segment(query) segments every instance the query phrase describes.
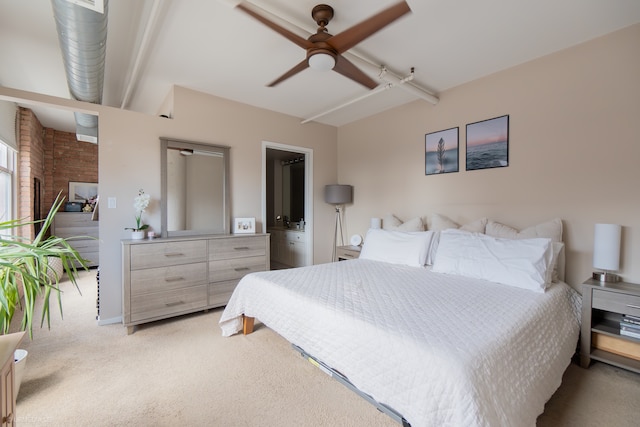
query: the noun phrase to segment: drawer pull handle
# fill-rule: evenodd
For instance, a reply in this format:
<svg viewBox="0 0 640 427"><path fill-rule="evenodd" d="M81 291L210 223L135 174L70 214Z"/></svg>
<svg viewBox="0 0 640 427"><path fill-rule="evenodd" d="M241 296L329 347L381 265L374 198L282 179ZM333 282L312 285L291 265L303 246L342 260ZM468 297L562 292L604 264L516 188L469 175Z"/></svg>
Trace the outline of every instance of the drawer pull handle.
<svg viewBox="0 0 640 427"><path fill-rule="evenodd" d="M237 272L246 271L250 270L250 268L246 267L241 267L233 269Z"/></svg>
<svg viewBox="0 0 640 427"><path fill-rule="evenodd" d="M184 301L176 301L178 302L169 303L165 303L166 308L167 307L171 307L180 305L184 304Z"/></svg>
<svg viewBox="0 0 640 427"><path fill-rule="evenodd" d="M250 248L245 246L243 247L235 247L234 250L249 250Z"/></svg>
<svg viewBox="0 0 640 427"><path fill-rule="evenodd" d="M631 304L627 304L627 307L636 309L640 309L640 306Z"/></svg>
<svg viewBox="0 0 640 427"><path fill-rule="evenodd" d="M176 282L184 280L184 277L178 276L174 277L169 277L165 278L165 281L168 282Z"/></svg>
<svg viewBox="0 0 640 427"><path fill-rule="evenodd" d="M184 253L167 253L166 252L165 257L175 257L184 256Z"/></svg>

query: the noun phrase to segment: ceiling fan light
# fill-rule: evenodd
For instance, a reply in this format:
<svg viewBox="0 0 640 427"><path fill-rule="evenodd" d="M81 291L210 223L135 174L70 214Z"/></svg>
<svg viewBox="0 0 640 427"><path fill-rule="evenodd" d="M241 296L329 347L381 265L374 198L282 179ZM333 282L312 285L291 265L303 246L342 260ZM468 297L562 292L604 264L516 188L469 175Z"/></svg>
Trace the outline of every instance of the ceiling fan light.
<svg viewBox="0 0 640 427"><path fill-rule="evenodd" d="M335 58L329 54L323 53L318 53L313 55L308 58L308 64L310 68L315 70L322 71L328 71L333 69L336 63Z"/></svg>

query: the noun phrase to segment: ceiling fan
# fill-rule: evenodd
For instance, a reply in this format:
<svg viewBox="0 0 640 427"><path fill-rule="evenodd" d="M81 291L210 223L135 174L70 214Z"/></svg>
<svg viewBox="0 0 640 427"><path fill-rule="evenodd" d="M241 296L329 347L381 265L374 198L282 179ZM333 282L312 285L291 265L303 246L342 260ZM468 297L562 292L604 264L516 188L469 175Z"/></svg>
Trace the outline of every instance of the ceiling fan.
<svg viewBox="0 0 640 427"><path fill-rule="evenodd" d="M378 83L359 69L342 55L346 51L407 13L411 11L406 1L401 1L340 33L336 35L329 34L326 27L335 14L331 6L324 4L319 4L312 9L311 16L319 27L316 33L305 39L275 23L251 8L246 2L242 2L237 5L238 8L307 51L306 58L267 86L272 87L308 68L323 70L333 70L371 89L377 87Z"/></svg>

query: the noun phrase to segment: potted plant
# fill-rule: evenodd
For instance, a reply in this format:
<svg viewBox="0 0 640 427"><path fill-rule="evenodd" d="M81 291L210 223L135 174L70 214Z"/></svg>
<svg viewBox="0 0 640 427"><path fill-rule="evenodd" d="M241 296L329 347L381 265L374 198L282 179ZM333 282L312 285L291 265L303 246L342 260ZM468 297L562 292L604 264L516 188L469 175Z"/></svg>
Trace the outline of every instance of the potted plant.
<svg viewBox="0 0 640 427"><path fill-rule="evenodd" d="M59 308L62 316L62 304L59 285L62 274L55 264L61 264L63 270L80 293L76 280L77 270L73 261L77 262L88 271L87 263L65 239L54 236L46 236L54 217L64 200L59 194L46 218L41 221L33 221L15 220L0 222L0 335L9 333L13 317L18 307L23 312L20 330L29 332L31 340L32 336L35 303L38 296L43 297L41 327L46 317L48 327L50 327L50 306L49 302L52 291L57 294ZM16 235L12 232L15 228L31 225L42 222L41 229L32 241ZM16 388L19 388L19 373L16 372ZM26 357L26 351L21 351L22 357Z"/></svg>
<svg viewBox="0 0 640 427"><path fill-rule="evenodd" d="M131 238L138 240L145 238L145 230L149 228L149 225L142 223L142 215L148 207L150 200L150 196L145 193L143 189L140 189L138 195L134 200L135 217L136 221L136 227L132 228L125 228L125 230L131 230L132 234Z"/></svg>

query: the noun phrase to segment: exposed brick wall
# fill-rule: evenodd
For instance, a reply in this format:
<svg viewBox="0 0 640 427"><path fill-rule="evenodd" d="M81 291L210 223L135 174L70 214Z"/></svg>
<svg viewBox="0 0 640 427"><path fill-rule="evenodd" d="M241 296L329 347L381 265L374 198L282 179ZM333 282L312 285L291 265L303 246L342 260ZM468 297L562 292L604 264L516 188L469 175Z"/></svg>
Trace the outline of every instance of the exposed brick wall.
<svg viewBox="0 0 640 427"><path fill-rule="evenodd" d="M34 178L40 179L41 191L41 217L45 217L59 192L68 200L68 182L98 182L98 145L77 140L75 134L43 127L38 119L30 109L20 108L20 116L19 153L18 157L19 171L18 217L32 219L34 203ZM21 234L25 237L33 238L33 227L28 231L23 229Z"/></svg>
<svg viewBox="0 0 640 427"><path fill-rule="evenodd" d="M42 185L45 181L44 176L44 151L43 128L40 122L30 109L20 108L19 144L18 165L18 218L27 218L30 220L34 218L34 178L40 179L41 185L41 192L40 197L43 198L43 190ZM31 240L34 236L34 227L24 227L16 233ZM41 205L41 210L45 207Z"/></svg>
<svg viewBox="0 0 640 427"><path fill-rule="evenodd" d="M46 168L49 187L45 197L48 208L52 205L56 196L60 191L67 201L68 199L69 182L98 182L98 145L77 140L75 134L55 130L49 128L45 130L45 138L46 150L51 150L51 167Z"/></svg>

